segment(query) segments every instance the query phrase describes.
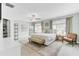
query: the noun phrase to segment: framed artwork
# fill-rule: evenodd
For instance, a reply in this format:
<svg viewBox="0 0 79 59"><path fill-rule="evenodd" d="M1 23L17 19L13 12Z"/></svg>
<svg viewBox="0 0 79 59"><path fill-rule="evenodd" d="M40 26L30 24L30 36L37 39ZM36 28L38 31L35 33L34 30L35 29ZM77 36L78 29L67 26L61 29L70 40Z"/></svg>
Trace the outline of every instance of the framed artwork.
<svg viewBox="0 0 79 59"><path fill-rule="evenodd" d="M44 21L43 24L43 32L45 33L49 33L50 27L50 21Z"/></svg>
<svg viewBox="0 0 79 59"><path fill-rule="evenodd" d="M6 38L10 36L10 21L7 19L3 19L3 38Z"/></svg>

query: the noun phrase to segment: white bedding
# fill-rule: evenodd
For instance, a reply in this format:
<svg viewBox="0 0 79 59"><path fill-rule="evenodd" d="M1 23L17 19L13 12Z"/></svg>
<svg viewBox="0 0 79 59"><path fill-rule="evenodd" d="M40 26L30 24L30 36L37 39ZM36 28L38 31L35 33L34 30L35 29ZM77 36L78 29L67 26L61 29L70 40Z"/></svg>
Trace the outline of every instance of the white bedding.
<svg viewBox="0 0 79 59"><path fill-rule="evenodd" d="M45 43L43 44L48 45L51 43L55 41L56 37L56 35L55 34L51 34L41 33L35 33L32 35L38 35L46 37L45 38Z"/></svg>

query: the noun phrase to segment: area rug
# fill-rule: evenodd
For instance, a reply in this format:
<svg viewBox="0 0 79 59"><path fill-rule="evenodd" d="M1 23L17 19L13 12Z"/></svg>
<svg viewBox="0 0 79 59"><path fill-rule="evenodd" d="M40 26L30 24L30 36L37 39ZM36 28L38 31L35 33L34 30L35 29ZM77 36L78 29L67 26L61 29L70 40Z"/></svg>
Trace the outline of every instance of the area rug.
<svg viewBox="0 0 79 59"><path fill-rule="evenodd" d="M33 51L41 55L42 56L56 56L60 50L62 46L62 43L60 42L54 42L51 44L47 46L43 45L39 45L35 43L31 43L28 42L23 44L25 47L27 47ZM28 49L26 49L26 50L27 50ZM32 51L32 53L33 53L33 52ZM31 53L30 52L30 54L31 54Z"/></svg>

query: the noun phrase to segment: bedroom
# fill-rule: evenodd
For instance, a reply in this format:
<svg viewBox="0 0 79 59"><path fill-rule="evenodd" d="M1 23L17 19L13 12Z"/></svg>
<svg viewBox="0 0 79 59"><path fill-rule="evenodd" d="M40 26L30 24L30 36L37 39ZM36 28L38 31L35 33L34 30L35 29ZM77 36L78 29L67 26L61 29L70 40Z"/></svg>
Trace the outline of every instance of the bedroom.
<svg viewBox="0 0 79 59"><path fill-rule="evenodd" d="M51 56L56 55L72 55L72 53L68 53L69 51L71 52L73 48L73 51L75 51L75 48L76 45L79 43L79 25L78 27L79 23L79 8L76 6L79 6L79 4L77 3L9 3L5 4L7 3L2 3L2 17L4 22L8 24L6 24L6 28L4 26L3 29L6 29L7 28L7 30L4 30L3 33L3 37L2 41L4 39L9 40L7 39L11 40L9 42L11 41L16 42L14 41L19 41L21 43L25 44L30 40L34 41L34 42L47 45L49 47L44 47L47 49L40 50L39 46L37 49L37 43L36 45L35 43L36 47L35 49L32 45L31 47L32 49L28 48L27 47L28 51L25 51L22 47L23 51L22 49L22 55L40 55L40 54L45 56L47 55ZM62 37L68 37L66 36L70 33L72 33L72 37L77 35L78 36L74 38L76 38L76 42L77 44L73 43L72 44L68 44L69 46L66 46L63 48L60 46L65 45L68 43L66 42L62 42ZM67 51L67 53L62 53L66 47L68 47L68 49L71 49ZM52 51L48 49L50 48L50 47L55 50L55 51ZM62 50L58 49L58 50L56 50L53 48L62 48ZM58 41L54 42L56 40L56 36L59 40ZM59 54L57 54L59 50L61 50ZM79 55L79 54L76 53L75 55ZM71 39L70 43L72 41ZM34 51L32 51L33 48ZM42 51L46 50L45 51L45 52ZM48 50L50 51L48 52L47 52ZM38 52L33 52L36 51ZM79 52L79 51L76 51L77 52ZM3 25L5 25L4 23ZM5 32L7 33L4 33ZM54 46L51 46L52 45ZM58 47L55 47L56 46Z"/></svg>

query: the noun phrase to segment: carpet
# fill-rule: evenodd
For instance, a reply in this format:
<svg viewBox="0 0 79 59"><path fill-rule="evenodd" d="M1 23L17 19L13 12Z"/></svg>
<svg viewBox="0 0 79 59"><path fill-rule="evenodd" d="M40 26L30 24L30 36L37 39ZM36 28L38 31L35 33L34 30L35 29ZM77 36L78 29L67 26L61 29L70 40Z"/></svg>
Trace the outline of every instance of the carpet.
<svg viewBox="0 0 79 59"><path fill-rule="evenodd" d="M43 45L39 45L35 43L30 43L28 42L23 44L26 48L26 50L30 49L28 50L32 52L28 53L29 55L29 57L31 53L34 57L33 53L36 53L42 56L56 56L60 50L62 46L62 43L61 42L57 43L59 42L54 42L51 44L47 46ZM22 42L21 41L21 43L22 43ZM27 52L26 51L26 53L27 53Z"/></svg>

